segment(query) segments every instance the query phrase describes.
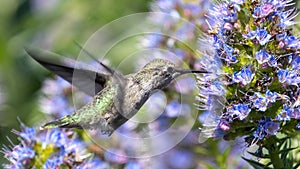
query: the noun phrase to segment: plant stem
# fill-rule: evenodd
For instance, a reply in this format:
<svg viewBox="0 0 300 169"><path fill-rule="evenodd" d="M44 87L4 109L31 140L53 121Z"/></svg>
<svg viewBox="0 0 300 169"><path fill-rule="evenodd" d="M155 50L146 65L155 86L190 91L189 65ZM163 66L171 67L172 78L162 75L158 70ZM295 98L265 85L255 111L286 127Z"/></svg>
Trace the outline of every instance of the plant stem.
<svg viewBox="0 0 300 169"><path fill-rule="evenodd" d="M276 136L275 138L273 137L271 138L270 136L269 140L270 138L269 142L270 140L269 144L268 144L265 146L268 150L270 156L271 162L274 168L275 169L283 169L284 167L283 161L280 159L279 154L279 148L276 143L277 143L276 140Z"/></svg>

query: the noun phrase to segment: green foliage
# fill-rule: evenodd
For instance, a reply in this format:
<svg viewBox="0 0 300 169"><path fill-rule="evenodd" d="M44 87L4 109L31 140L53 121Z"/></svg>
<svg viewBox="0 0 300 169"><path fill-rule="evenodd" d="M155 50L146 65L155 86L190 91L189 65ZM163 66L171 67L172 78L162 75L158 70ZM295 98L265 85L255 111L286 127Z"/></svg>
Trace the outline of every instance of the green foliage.
<svg viewBox="0 0 300 169"><path fill-rule="evenodd" d="M11 129L19 129L18 117L26 124L30 126L39 126L45 115L39 111L39 91L43 81L50 73L34 62L24 51L25 46L33 46L54 51L64 51L65 54L76 56L80 49L74 44L74 40L80 42L84 42L96 31L108 22L123 16L139 12L145 12L149 11L149 1L145 0L101 1L97 0L85 1L76 0L68 1L45 1L23 0L4 0L0 2L1 9L0 14L0 98L4 102L0 101L0 144L10 144L6 138L8 137L16 144L16 136L11 133ZM0 158L0 164L4 161ZM125 28L115 28L119 30Z"/></svg>

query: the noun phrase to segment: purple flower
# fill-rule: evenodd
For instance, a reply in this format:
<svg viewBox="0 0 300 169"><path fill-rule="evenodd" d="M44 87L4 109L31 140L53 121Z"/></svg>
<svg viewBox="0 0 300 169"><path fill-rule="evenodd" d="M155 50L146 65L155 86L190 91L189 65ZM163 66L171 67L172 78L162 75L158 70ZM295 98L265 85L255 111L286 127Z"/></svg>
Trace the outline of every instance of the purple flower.
<svg viewBox="0 0 300 169"><path fill-rule="evenodd" d="M221 121L218 126L220 126L218 127L224 131L228 131L230 128L230 127L229 123L225 122L226 121Z"/></svg>
<svg viewBox="0 0 300 169"><path fill-rule="evenodd" d="M278 27L284 28L295 24L295 22L291 20L294 19L297 15L297 13L293 13L293 9L291 9L284 12L278 11L275 14L279 16L280 20L279 24L278 22Z"/></svg>
<svg viewBox="0 0 300 169"><path fill-rule="evenodd" d="M224 29L228 30L232 30L233 29L233 25L230 23L226 22L226 24L225 22L223 26L224 28Z"/></svg>
<svg viewBox="0 0 300 169"><path fill-rule="evenodd" d="M19 145L16 145L13 149L12 154L11 154L13 159L15 159L20 162L21 162L27 159L32 159L34 157L35 153L35 152L31 147L27 147Z"/></svg>
<svg viewBox="0 0 300 169"><path fill-rule="evenodd" d="M266 3L268 4L264 4L261 9L263 15L266 16L273 12L273 5L271 4Z"/></svg>
<svg viewBox="0 0 300 169"><path fill-rule="evenodd" d="M68 136L73 132L67 132L57 129L50 130L46 132L44 131L36 131L32 128L29 128L22 124L22 132L13 131L21 137L19 137L21 144L14 146L11 150L7 149L4 153L6 158L9 160L10 164L2 165L6 168L41 168L39 167L48 168L56 168L62 165L76 166L79 159L83 163L85 163L85 158L87 157L85 153L86 147L80 139L74 137L70 139ZM34 161L38 159L45 163L40 162L37 167L37 163Z"/></svg>
<svg viewBox="0 0 300 169"><path fill-rule="evenodd" d="M278 132L279 128L279 123L275 122L273 122L269 121L271 122L266 122L263 127L263 128L266 133L266 134L270 135L274 135Z"/></svg>
<svg viewBox="0 0 300 169"><path fill-rule="evenodd" d="M230 1L236 4L243 4L244 2L244 0L232 0Z"/></svg>
<svg viewBox="0 0 300 169"><path fill-rule="evenodd" d="M300 108L294 108L294 110L295 111L291 112L290 117L295 119L300 120Z"/></svg>
<svg viewBox="0 0 300 169"><path fill-rule="evenodd" d="M129 159L125 156L125 152L121 151L123 150L109 149L111 150L107 150L104 155L106 160L112 162L122 164L127 162L128 160ZM121 155L122 154L124 155Z"/></svg>
<svg viewBox="0 0 300 169"><path fill-rule="evenodd" d="M273 9L273 5L269 4L265 4L262 6L256 7L254 8L253 17L256 18L262 18L267 16L274 11Z"/></svg>

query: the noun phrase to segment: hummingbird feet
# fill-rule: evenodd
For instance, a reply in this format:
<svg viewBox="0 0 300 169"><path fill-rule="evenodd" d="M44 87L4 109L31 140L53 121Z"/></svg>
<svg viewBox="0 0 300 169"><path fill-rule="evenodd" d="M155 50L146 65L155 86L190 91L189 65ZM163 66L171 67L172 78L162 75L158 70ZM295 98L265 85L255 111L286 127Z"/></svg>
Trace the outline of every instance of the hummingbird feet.
<svg viewBox="0 0 300 169"><path fill-rule="evenodd" d="M104 117L105 121L104 130L102 130L103 135L104 134L107 134L109 136L113 133L114 129L112 128L111 124L116 117L116 115L109 113L110 114L106 114Z"/></svg>

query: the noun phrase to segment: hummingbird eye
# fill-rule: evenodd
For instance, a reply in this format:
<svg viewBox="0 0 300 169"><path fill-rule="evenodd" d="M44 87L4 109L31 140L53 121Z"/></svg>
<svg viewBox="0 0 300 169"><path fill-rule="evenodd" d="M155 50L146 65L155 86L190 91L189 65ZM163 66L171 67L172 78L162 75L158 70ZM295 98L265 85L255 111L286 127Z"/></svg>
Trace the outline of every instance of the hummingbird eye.
<svg viewBox="0 0 300 169"><path fill-rule="evenodd" d="M172 67L167 67L167 72L169 73L173 73L174 72L174 68Z"/></svg>

